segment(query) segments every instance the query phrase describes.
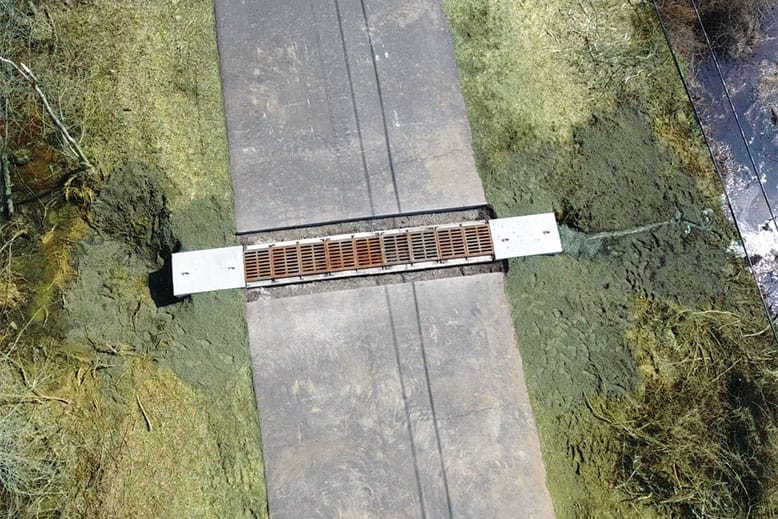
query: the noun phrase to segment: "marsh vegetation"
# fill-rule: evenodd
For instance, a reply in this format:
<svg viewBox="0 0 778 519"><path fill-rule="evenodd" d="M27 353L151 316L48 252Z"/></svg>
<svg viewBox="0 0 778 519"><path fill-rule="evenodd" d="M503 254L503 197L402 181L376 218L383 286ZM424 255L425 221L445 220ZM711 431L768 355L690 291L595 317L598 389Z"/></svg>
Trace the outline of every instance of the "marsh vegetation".
<svg viewBox="0 0 778 519"><path fill-rule="evenodd" d="M600 2L449 0L445 3L452 25L479 166L488 197L501 217L554 209L562 222L568 253L559 258L513 261L508 276L508 290L547 467L548 483L558 517L773 517L776 513L776 349L753 278L744 260L726 252L738 235L723 212L721 187L650 1ZM716 43L742 53L751 34L750 5L738 2L699 2L701 14L729 24L729 36ZM690 46L699 35L690 32Z"/></svg>
<svg viewBox="0 0 778 519"><path fill-rule="evenodd" d="M512 262L508 290L547 467L549 485L559 517L653 516L775 516L776 512L776 356L756 290L744 261L726 251L737 235L721 209L721 189L649 1L444 0L454 34L479 167L489 199L501 216L553 210L576 237L610 234L592 253ZM0 510L7 517L252 517L266 514L259 442L239 295L216 294L157 309L148 292L147 275L160 267L164 251L179 244L190 249L232 243L231 196L213 30L212 3L207 0L143 2L98 1L58 3L0 0L0 55L28 65L95 170L88 176L27 84L11 67L0 67L2 150L10 169L16 212L0 229ZM736 53L752 27L742 3L710 1L704 12L732 24ZM115 225L116 210L135 215L129 225ZM126 196L129 184L146 190L150 196ZM619 232L645 226L647 233ZM692 31L690 49L700 42Z"/></svg>
<svg viewBox="0 0 778 519"><path fill-rule="evenodd" d="M240 294L221 294L158 309L149 294L148 275L161 267L165 255L178 246L193 248L232 243L231 194L211 2L36 2L0 0L0 56L33 72L52 109L87 158L85 162L63 136L32 84L7 62L0 65L1 152L8 160L15 214L2 225L0 295L0 511L7 517L262 517L266 513L261 454Z"/></svg>

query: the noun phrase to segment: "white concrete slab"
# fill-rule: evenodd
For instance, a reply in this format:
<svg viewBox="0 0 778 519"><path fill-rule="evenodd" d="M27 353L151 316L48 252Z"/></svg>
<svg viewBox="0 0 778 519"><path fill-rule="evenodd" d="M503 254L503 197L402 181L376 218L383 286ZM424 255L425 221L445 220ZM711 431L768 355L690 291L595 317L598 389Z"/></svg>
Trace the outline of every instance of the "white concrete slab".
<svg viewBox="0 0 778 519"><path fill-rule="evenodd" d="M174 295L178 297L191 294L212 291L245 287L243 252L243 246L229 247L178 253L172 254L172 271Z"/></svg>
<svg viewBox="0 0 778 519"><path fill-rule="evenodd" d="M254 378L262 432L270 515L276 518L325 517L553 517L537 435L500 273L251 302L245 311L249 329Z"/></svg>
<svg viewBox="0 0 778 519"><path fill-rule="evenodd" d="M556 219L554 213L545 213L533 215L495 219L489 221L496 260L536 255L550 255L562 253L562 246Z"/></svg>

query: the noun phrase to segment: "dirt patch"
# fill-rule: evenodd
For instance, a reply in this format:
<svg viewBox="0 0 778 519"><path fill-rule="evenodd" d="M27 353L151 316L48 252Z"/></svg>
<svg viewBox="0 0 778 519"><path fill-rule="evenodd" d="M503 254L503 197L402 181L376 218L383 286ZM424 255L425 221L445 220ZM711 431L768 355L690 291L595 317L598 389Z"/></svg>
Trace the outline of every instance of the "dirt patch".
<svg viewBox="0 0 778 519"><path fill-rule="evenodd" d="M170 211L166 193L169 189L167 178L163 172L158 169L139 162L129 162L113 172L101 190L97 199L90 209L93 223L102 232L116 239L135 246L136 250L147 250L153 259L170 254L179 247L177 241L172 235L170 223Z"/></svg>

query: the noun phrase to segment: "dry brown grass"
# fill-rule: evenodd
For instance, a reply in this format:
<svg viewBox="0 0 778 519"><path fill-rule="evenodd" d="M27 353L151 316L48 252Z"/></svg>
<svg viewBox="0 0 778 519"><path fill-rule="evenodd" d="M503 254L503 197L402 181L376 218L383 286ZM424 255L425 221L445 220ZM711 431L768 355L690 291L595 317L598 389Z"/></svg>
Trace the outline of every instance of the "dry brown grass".
<svg viewBox="0 0 778 519"><path fill-rule="evenodd" d="M630 499L681 517L772 517L778 510L778 352L768 329L757 330L761 323L747 322L732 313L716 310L698 310L640 300L637 305L637 324L628 336L644 384L636 395L609 402L605 412L594 411L611 425L620 445L621 491Z"/></svg>

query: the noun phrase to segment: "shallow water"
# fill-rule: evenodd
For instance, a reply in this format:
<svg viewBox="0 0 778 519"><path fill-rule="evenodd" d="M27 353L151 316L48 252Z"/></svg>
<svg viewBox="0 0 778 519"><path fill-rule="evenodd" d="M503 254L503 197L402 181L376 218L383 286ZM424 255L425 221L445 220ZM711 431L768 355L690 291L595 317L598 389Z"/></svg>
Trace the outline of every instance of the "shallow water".
<svg viewBox="0 0 778 519"><path fill-rule="evenodd" d="M775 218L778 214L778 6L762 8L749 51L732 56L719 43L724 39L713 22L704 18L696 21L698 34L707 34L710 45L695 57L682 57L689 65L689 74L685 82L713 156L723 185L727 203L737 226L771 320L778 318L778 222ZM656 3L661 17L669 16L662 1ZM668 26L668 36L671 46L678 35Z"/></svg>

